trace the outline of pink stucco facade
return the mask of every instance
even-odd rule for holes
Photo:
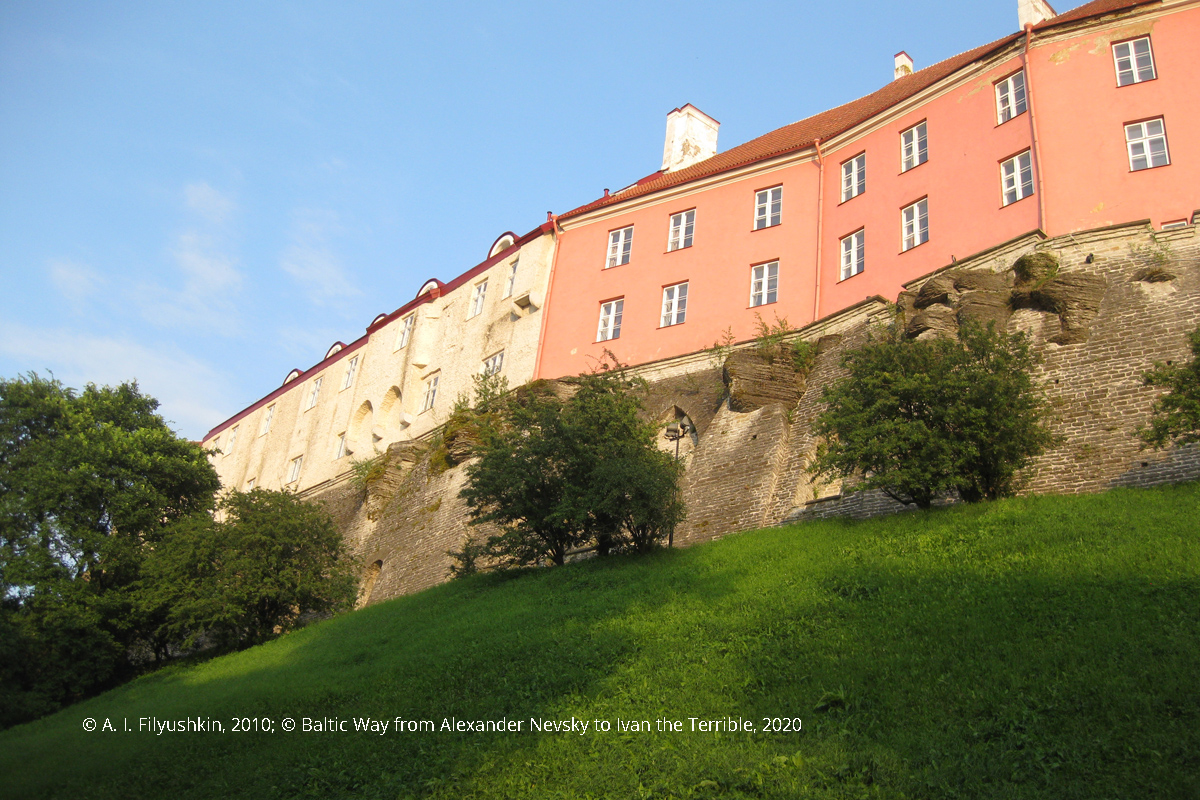
[[[1096,2],[1076,11],[1096,13],[1061,21],[1052,20],[899,80],[873,95],[735,148],[750,154],[741,160],[719,156],[688,169],[685,181],[662,174],[562,216],[537,370],[538,377],[556,377],[586,370],[609,349],[624,363],[639,364],[701,350],[712,345],[728,327],[738,341],[753,337],[758,315],[772,323],[777,316],[797,328],[876,294],[894,300],[904,282],[1038,228],[1050,236],[1148,218],[1155,226],[1191,218],[1200,205],[1200,105],[1194,101],[1200,65],[1200,3],[1168,2]],[[1166,140],[1170,164],[1132,170],[1125,126],[1162,119],[1148,138]],[[1119,87],[1113,46],[1149,39],[1154,75]],[[1001,123],[997,85],[1015,75],[1023,78],[1026,103]],[[681,323],[663,326],[663,288],[687,282],[687,310]],[[776,186],[783,192],[779,224],[756,229],[756,196]],[[905,170],[902,165],[903,134],[924,122],[927,160]],[[778,262],[775,302],[752,297],[752,269]],[[1031,194],[1004,202],[1003,164],[1010,159],[1019,184],[1024,153]],[[865,154],[865,192],[843,198],[843,164]],[[668,250],[672,216],[695,210],[691,246]],[[633,227],[629,263],[607,267],[610,232]],[[905,242],[905,208],[924,202],[929,239]],[[620,298],[623,302],[619,336],[598,342],[602,306]],[[843,240],[861,233],[862,272],[843,278]],[[918,231],[921,205],[909,212]],[[795,146],[774,144],[791,134]],[[1018,92],[1004,84],[1011,103]]]

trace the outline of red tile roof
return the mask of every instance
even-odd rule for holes
[[[685,168],[669,173],[655,173],[616,193],[601,198],[560,215],[559,219],[567,219],[601,208],[782,155],[812,147],[817,140],[825,141],[862,123],[933,85],[957,71],[1017,41],[1023,34],[1016,33],[960,54],[891,82],[875,92],[846,104],[783,127]],[[1095,0],[1069,12],[1065,12],[1036,26],[1039,30],[1069,22],[1157,2],[1161,0]]]

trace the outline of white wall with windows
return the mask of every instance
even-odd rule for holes
[[[326,358],[296,377],[209,434],[204,446],[221,451],[210,457],[225,487],[305,490],[347,476],[354,460],[372,457],[392,443],[426,436],[446,421],[458,396],[472,391],[474,378],[482,372],[502,375],[514,386],[529,381],[533,374],[550,267],[556,243],[552,233],[506,242],[481,266],[448,284],[429,281],[418,298],[396,313],[378,316],[362,339],[329,348]]]

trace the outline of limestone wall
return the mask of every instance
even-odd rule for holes
[[[1200,324],[1200,240],[1194,226],[1167,233],[1153,231],[1146,225],[1127,225],[1050,239],[1033,234],[965,259],[911,283],[898,301],[911,336],[937,335],[965,319],[994,319],[1012,331],[1025,330],[1043,359],[1039,376],[1055,411],[1054,428],[1065,440],[1027,470],[1027,492],[1092,492],[1119,485],[1143,485],[1200,478],[1200,447],[1161,451],[1141,450],[1133,432],[1147,420],[1157,392],[1142,385],[1140,376],[1155,362],[1189,358],[1185,334]],[[806,471],[817,445],[810,428],[822,408],[822,390],[841,375],[841,356],[864,341],[873,327],[892,320],[893,309],[877,297],[805,328],[797,334],[816,346],[815,363],[803,378],[776,366],[753,367],[754,356],[701,353],[637,367],[649,385],[644,400],[648,414],[663,425],[678,419],[692,428],[678,450],[687,467],[683,487],[689,517],[676,532],[676,544],[683,546],[785,521],[836,515],[867,516],[901,508],[879,492],[842,493],[842,486],[815,483]],[[396,468],[386,482],[364,490],[344,481],[316,488],[310,495],[327,503],[367,567],[382,562],[370,598],[372,602],[426,588],[447,579],[450,560],[445,551],[459,548],[470,531],[466,507],[457,495],[465,477],[461,466],[437,473],[419,443],[388,449]],[[1058,270],[1021,276],[1012,271],[1017,260],[1029,254],[1052,254]],[[1051,260],[1036,258],[1022,262],[1034,271]],[[662,440],[662,447],[674,453],[675,444]]]

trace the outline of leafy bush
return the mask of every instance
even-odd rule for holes
[[[846,355],[844,365],[850,373],[825,391],[826,410],[817,419],[816,432],[827,440],[810,469],[817,474],[844,478],[861,474],[860,488],[879,488],[898,501],[927,509],[937,497],[955,493],[968,502],[1013,495],[1017,488],[1017,472],[1056,440],[1047,427],[1045,404],[1030,375],[1035,361],[1023,337],[967,325],[958,339],[908,340],[895,328],[888,335]]]
[[[1147,444],[1160,449],[1171,443],[1182,445],[1200,441],[1200,327],[1188,334],[1192,358],[1186,364],[1176,365],[1156,362],[1154,368],[1143,375],[1145,385],[1168,389],[1167,393],[1160,397],[1154,405],[1154,416],[1149,426],[1139,429],[1138,435]]]

